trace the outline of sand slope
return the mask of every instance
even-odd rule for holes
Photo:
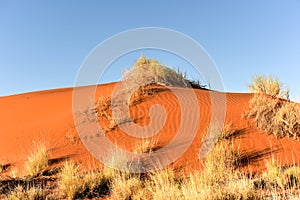
[[[50,150],[52,162],[54,164],[59,164],[59,162],[67,159],[81,161],[86,165],[92,167],[97,165],[97,163],[78,138],[75,126],[73,121],[72,106],[72,88],[67,88],[29,93],[4,97],[0,97],[0,163],[10,164],[22,170],[23,163],[27,155],[32,149],[34,142],[41,142],[46,143]],[[268,135],[256,129],[252,122],[243,118],[243,114],[248,108],[248,103],[253,94],[226,93],[226,100],[227,109],[226,114],[226,123],[232,123],[233,128],[240,131],[235,136],[235,143],[239,145],[245,160],[244,167],[253,170],[263,169],[265,161],[271,154],[282,161],[282,165],[290,165],[300,162],[300,142],[289,138],[279,139],[275,139],[272,135]],[[142,103],[137,104],[131,112],[132,117],[136,119],[138,124],[143,125],[149,124],[149,109],[151,105],[158,104],[163,105],[167,113],[167,117],[165,125],[161,131],[157,134],[158,143],[161,147],[169,143],[171,139],[175,136],[180,124],[181,111],[175,96],[168,90],[164,90],[153,97],[145,98]],[[197,157],[203,136],[206,132],[208,126],[210,122],[211,110],[211,105],[209,91],[203,90],[195,90],[200,110],[200,116],[199,127],[194,140],[187,151],[176,161],[172,165],[176,167],[186,167],[190,169],[196,169],[201,168],[201,164],[198,162]],[[120,147],[132,149],[136,139],[130,136],[117,129],[117,130],[107,133],[107,137],[113,142],[117,143]],[[115,82],[110,84],[100,85],[97,89],[97,96],[109,96],[115,86]],[[188,122],[194,123],[193,116],[194,108],[187,106],[191,114]],[[186,89],[177,89],[184,93]]]

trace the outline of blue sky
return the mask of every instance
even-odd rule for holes
[[[256,74],[270,74],[277,77],[291,89],[293,98],[299,100],[300,94],[300,1],[266,1],[213,1],[163,1],[159,0],[149,1],[66,1],[55,0],[47,1],[28,1],[0,0],[0,96],[54,88],[71,87],[74,83],[78,69],[91,50],[110,36],[129,29],[145,27],[159,27],[173,29],[189,36],[202,45],[214,61],[221,75],[226,91],[239,92],[245,92],[252,76]],[[106,82],[118,80],[124,67],[128,67],[134,62],[133,57],[142,54],[156,57],[163,63],[188,71],[188,75],[197,79],[189,69],[186,63],[177,58],[156,52],[149,52],[145,50],[128,55],[128,57],[115,62],[113,70],[108,70],[101,82]]]

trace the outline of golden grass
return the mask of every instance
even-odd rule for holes
[[[131,174],[131,175],[127,173],[122,172],[124,173],[116,173],[111,181],[111,185],[110,183],[111,189],[111,198],[114,199],[118,200],[119,199],[138,199],[134,196],[140,196],[140,192],[142,191],[142,182],[138,175]]]
[[[0,173],[2,173],[4,171],[5,165],[1,164],[0,165]]]
[[[249,103],[250,110],[246,113],[246,118],[252,118],[258,128],[265,131],[269,134],[273,134],[275,137],[279,138],[287,136],[289,137],[298,138],[300,135],[300,108],[299,104],[293,102],[280,100],[266,95],[259,94],[253,96]]]
[[[134,147],[134,148],[133,152],[137,154],[150,153],[152,153],[155,149],[156,147],[157,149],[158,141],[159,140],[152,138],[148,139],[147,137],[147,139],[143,139],[137,142],[136,143]]]
[[[197,199],[201,200],[228,199],[263,199],[270,198],[281,199],[283,194],[288,199],[295,198],[299,194],[300,188],[300,169],[297,165],[287,168],[282,167],[274,158],[266,162],[266,166],[267,170],[261,175],[253,175],[239,171],[240,154],[239,148],[235,146],[232,140],[219,140],[214,148],[203,161],[203,170],[187,175],[176,173],[173,169],[169,168],[143,174],[136,174],[105,167],[100,171],[93,171],[85,172],[81,165],[68,162],[65,163],[61,170],[58,181],[58,186],[55,190],[57,198],[75,199],[107,197],[109,199],[155,199],[159,200],[170,199],[177,199],[190,200]],[[37,187],[27,186],[16,186],[10,193],[6,195],[6,199],[44,199],[48,198],[52,191]],[[120,156],[115,156],[116,160]]]
[[[68,199],[74,199],[79,196],[83,197],[90,196],[102,197],[101,196],[106,194],[108,189],[107,188],[107,181],[103,175],[103,173],[96,171],[91,171],[87,173],[82,173],[82,167],[73,163],[69,162],[66,162],[61,171],[60,178],[58,185],[61,193],[62,193],[62,195]]]
[[[283,84],[276,78],[271,77],[273,76],[257,75],[253,77],[252,82],[252,83],[248,85],[250,92],[255,93],[261,93],[269,95],[274,97],[278,97],[286,99],[290,98],[289,97],[289,89],[285,89]]]
[[[5,200],[33,200],[46,199],[46,195],[47,195],[46,191],[40,188],[33,187],[29,188],[28,189],[21,186],[17,186],[11,193],[6,196]]]
[[[154,83],[176,86],[187,87],[189,81],[186,79],[186,75],[178,71],[177,72],[173,69],[164,65],[160,64],[157,60],[153,59],[150,59],[143,56],[141,56],[137,62],[133,65],[131,69],[125,71],[123,75],[123,79],[126,83],[130,83],[127,85],[134,86],[139,85],[141,86],[145,84]]]
[[[49,153],[45,144],[44,144],[38,143],[40,144],[35,144],[34,150],[32,152],[28,157],[26,163],[25,161],[25,166],[26,172],[28,175],[32,177],[37,175],[42,172],[43,168],[44,169],[47,165],[48,167]]]
[[[265,197],[267,196],[272,199],[300,199],[300,168],[296,165],[288,167],[282,167],[279,162],[272,157],[270,160],[266,161],[267,170],[259,177],[260,181],[257,182],[257,189],[262,191]]]
[[[150,195],[152,199],[156,199],[160,200],[165,199],[179,199],[182,195],[181,196],[180,186],[180,182],[178,178],[175,174],[173,170],[167,168],[150,174],[150,179],[146,182],[145,186],[145,190],[150,192],[148,194]]]
[[[15,178],[19,177],[19,170],[16,168],[12,168],[10,171],[10,175],[13,179],[17,179]]]
[[[73,163],[71,163],[67,162],[62,169],[60,176],[59,187],[61,192],[69,199],[74,199],[76,195],[77,194],[81,192],[82,192],[83,188],[82,187],[82,181],[79,175],[79,166],[78,166]]]
[[[274,118],[274,127],[276,127],[276,135],[283,136],[293,137],[296,138],[300,136],[300,108],[299,104],[291,102],[285,102],[275,115]]]

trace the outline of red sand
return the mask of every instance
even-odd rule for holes
[[[49,148],[54,163],[58,163],[66,159],[81,161],[87,166],[93,167],[97,163],[78,138],[76,130],[74,125],[72,111],[72,88],[68,88],[28,93],[0,98],[0,164],[10,164],[22,170],[24,161],[33,148],[33,142],[39,142],[46,143]],[[241,147],[240,149],[245,157],[245,167],[255,171],[265,167],[265,159],[267,159],[272,155],[281,161],[282,165],[291,165],[295,163],[300,163],[300,142],[289,138],[275,139],[274,137],[256,129],[252,122],[243,118],[243,114],[248,108],[248,103],[253,94],[227,93],[226,96],[227,101],[226,122],[231,122],[234,128],[241,131],[239,135],[235,136],[234,142]],[[168,114],[165,125],[158,135],[160,147],[166,145],[174,136],[179,126],[181,112],[175,97],[169,90],[160,93],[154,98],[147,98],[142,103],[137,105],[131,113],[134,118],[141,118],[138,123],[143,124],[149,123],[149,107],[154,104],[160,104],[164,106]],[[201,168],[201,164],[197,159],[203,136],[210,122],[211,110],[209,91],[203,90],[195,90],[200,108],[200,116],[199,129],[192,144],[186,152],[177,160],[172,165],[177,168],[181,167],[189,169],[197,169]],[[131,149],[135,139],[117,130],[107,134],[107,137],[122,147]],[[100,85],[97,89],[97,96],[109,96],[114,88],[115,83]],[[193,123],[193,115],[190,115],[189,123]],[[195,108],[189,106],[191,113]],[[179,89],[183,92],[188,89]],[[89,87],[83,87],[82,90],[84,90]]]

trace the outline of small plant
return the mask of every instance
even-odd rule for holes
[[[10,200],[33,200],[46,199],[47,192],[44,190],[40,188],[33,187],[26,189],[21,186],[17,186],[10,194],[9,193],[5,199]]]
[[[70,131],[68,131],[65,137],[66,137],[67,141],[71,144],[75,144],[79,142],[80,140],[79,136],[77,134]]]
[[[250,108],[246,115],[247,118],[253,118],[254,121],[257,127],[262,130],[265,130],[267,133],[272,134],[274,133],[274,128],[275,128],[273,124],[274,120],[274,118],[278,110],[281,106],[281,102],[276,98],[274,98],[264,95],[254,95],[252,99],[250,100],[249,105]]]
[[[1,164],[0,165],[0,173],[2,173],[5,169],[5,165]]]
[[[258,128],[265,131],[269,134],[274,134],[275,137],[280,138],[285,136],[292,137],[295,139],[300,136],[300,106],[297,104],[287,100],[280,99],[278,98],[282,98],[289,99],[289,90],[284,88],[282,83],[277,79],[270,77],[261,76],[257,76],[253,78],[253,83],[249,85],[250,91],[253,92],[261,94],[255,94],[248,104],[250,108],[246,115],[247,118],[253,118],[255,123]]]
[[[37,175],[40,174],[45,167],[48,166],[49,154],[47,148],[45,144],[35,144],[35,148],[33,152],[29,155],[26,162],[25,163],[25,167],[27,174],[31,176],[32,177]]]
[[[122,172],[119,172],[111,181],[111,195],[112,199],[136,199],[134,195],[138,195],[142,190],[142,182],[139,176],[139,175],[130,174]]]
[[[176,176],[173,170],[169,168],[158,171],[157,171],[151,174],[149,179],[145,184],[145,189],[149,191],[148,196],[149,194],[152,198],[149,199],[156,199],[160,200],[167,199],[180,199],[181,195],[180,186],[180,181]]]
[[[256,75],[258,76],[254,76],[253,79],[252,83],[248,85],[250,92],[255,93],[261,93],[269,95],[274,97],[278,97],[286,99],[289,99],[289,89],[285,89],[283,85],[278,79],[271,77],[273,76]]]
[[[19,175],[19,170],[16,168],[12,168],[10,171],[10,176],[14,179],[16,179]]]
[[[300,136],[300,107],[298,104],[288,101],[284,101],[279,99],[264,95],[260,94],[261,95],[254,95],[252,99],[250,100],[249,105],[250,109],[247,111],[246,116],[248,118],[252,118],[258,128],[265,131],[269,134],[274,134],[275,137],[279,138],[287,136],[295,139]]]
[[[63,167],[61,173],[59,184],[60,191],[69,199],[74,199],[78,193],[82,192],[83,190],[82,184],[82,180],[79,175],[79,166],[72,163],[67,162]]]
[[[266,188],[270,190],[276,188],[280,188],[284,189],[284,184],[283,173],[277,160],[273,159],[275,158],[273,156],[272,159],[267,161],[266,164],[267,171],[262,174],[262,179]]]
[[[283,174],[285,182],[286,185],[290,188],[298,188],[299,190],[300,184],[300,167],[298,166],[293,166],[285,170]]]
[[[300,136],[300,105],[292,102],[285,102],[282,106],[276,113],[274,117],[274,125],[272,126],[276,127],[276,132],[275,130],[276,135],[281,137],[286,136],[295,138],[295,139]]]
[[[155,149],[157,147],[158,141],[152,138],[153,139],[143,139],[135,144],[134,151],[134,153],[139,154],[148,153],[152,153]]]
[[[104,178],[103,174],[99,172],[95,171],[90,172],[86,173],[81,173],[82,169],[80,166],[73,163],[67,162],[63,167],[61,172],[59,184],[59,188],[62,193],[66,198],[70,199],[74,199],[78,197],[84,197],[93,196],[100,197],[107,194],[108,192],[108,180]]]
[[[227,142],[219,142],[215,145],[214,149],[210,152],[206,158],[205,163],[205,170],[204,168],[206,179],[208,184],[213,184],[219,182],[226,182],[228,178],[230,178],[231,175],[234,176],[233,172],[235,168],[237,168],[239,165],[240,158],[240,154],[238,150],[234,147],[233,143]]]

